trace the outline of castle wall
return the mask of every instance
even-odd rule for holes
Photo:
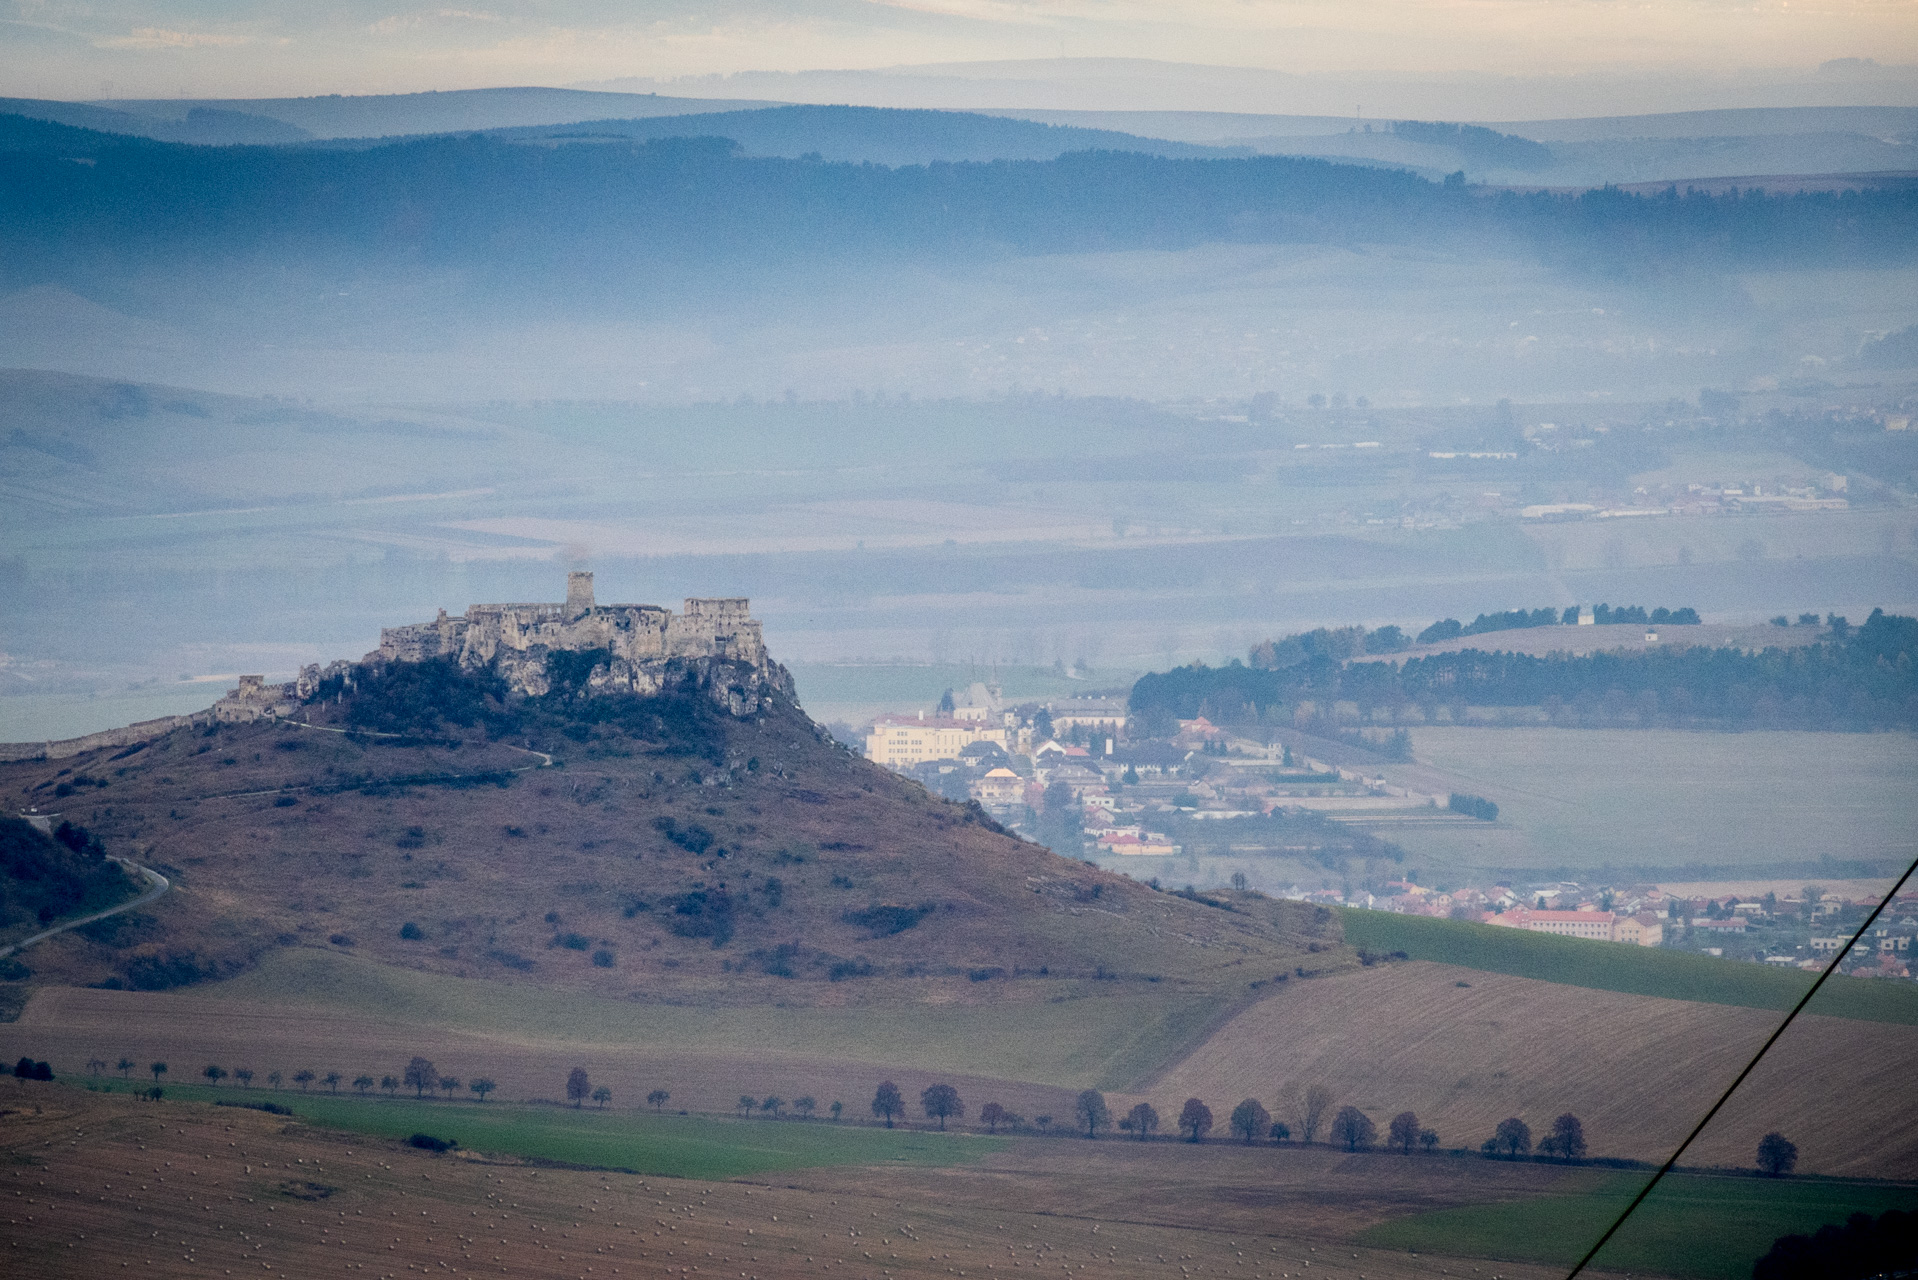
[[[122,747],[156,739],[177,729],[193,727],[208,722],[209,713],[162,717],[71,739],[31,743],[0,743],[0,762],[15,762],[41,759],[52,760],[64,759],[101,749]]]
[[[421,661],[452,656],[466,669],[493,666],[514,690],[537,697],[548,692],[545,657],[549,653],[607,650],[612,660],[592,676],[591,689],[649,695],[659,691],[668,662],[715,660],[744,664],[773,679],[789,695],[790,679],[767,656],[760,623],[750,617],[748,598],[687,598],[682,615],[656,605],[628,604],[599,605],[593,602],[591,574],[569,573],[567,601],[562,604],[528,603],[472,605],[460,618],[441,613],[434,621],[382,630],[377,658],[387,661]]]

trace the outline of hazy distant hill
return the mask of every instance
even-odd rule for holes
[[[1902,189],[1738,200],[1696,195],[1676,204],[1599,191],[1574,199],[1482,195],[1460,183],[1432,184],[1409,174],[1285,157],[1191,160],[1096,150],[1051,159],[893,168],[740,156],[730,141],[690,138],[531,147],[488,137],[443,137],[357,150],[180,147],[156,143],[102,149],[95,133],[72,134],[96,161],[83,167],[44,152],[58,125],[40,125],[32,148],[4,153],[0,229],[13,243],[1,284],[123,280],[130,265],[151,262],[167,272],[232,270],[255,255],[271,255],[276,270],[469,272],[468,281],[535,291],[569,290],[576,306],[597,291],[659,284],[658,270],[882,257],[935,260],[1126,249],[1174,249],[1209,243],[1410,243],[1542,254],[1561,263],[1641,270],[1660,261],[1735,264],[1881,263],[1913,252],[1918,196]]]
[[[1672,112],[1745,106],[1784,107],[1871,104],[1911,105],[1918,97],[1918,67],[1879,64],[1868,59],[1840,59],[1800,70],[1772,67],[1680,76],[1637,70],[1559,74],[1515,70],[1501,74],[1438,72],[1282,72],[1259,67],[1202,65],[1150,58],[1069,57],[945,63],[795,72],[758,71],[657,80],[629,78],[583,84],[585,88],[888,106],[959,109],[1212,111],[1337,116],[1349,119],[1432,118],[1475,121],[1646,111]]]
[[[198,143],[275,143],[317,138],[387,137],[556,124],[591,119],[679,115],[773,105],[759,101],[662,98],[652,94],[608,93],[541,87],[528,87],[379,95],[339,95],[278,99],[187,99],[125,100],[79,103],[18,99],[0,99],[0,110],[79,126],[170,141]]]
[[[175,109],[170,115],[82,103],[0,98],[0,112],[36,120],[95,130],[104,133],[199,145],[262,145],[296,143],[313,137],[307,130],[266,115],[233,109],[186,103],[159,104]]]
[[[496,130],[493,135],[512,140],[623,137],[642,139],[694,136],[724,137],[738,142],[747,155],[798,158],[809,154],[825,160],[900,165],[945,161],[1052,160],[1069,151],[1100,149],[1138,152],[1169,157],[1217,157],[1251,154],[1246,150],[1144,138],[1111,130],[1052,125],[972,113],[821,105],[803,105],[635,119],[603,119],[571,124]]]
[[[1476,133],[1447,142],[1421,126],[1375,118],[1270,115],[1225,112],[1083,111],[1001,111],[994,114],[1061,125],[1125,130],[1136,135],[1276,154],[1402,165],[1431,175],[1463,168],[1473,182],[1567,187],[1709,178],[1749,174],[1820,174],[1907,170],[1918,166],[1918,107],[1797,107],[1737,109],[1576,119],[1481,121],[1485,132],[1544,144],[1545,152],[1501,154],[1501,148],[1456,144],[1488,141]]]

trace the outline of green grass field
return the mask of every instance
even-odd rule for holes
[[[170,1084],[163,1086],[168,1100],[274,1102],[290,1107],[297,1118],[315,1125],[401,1140],[418,1132],[453,1139],[469,1150],[674,1177],[722,1179],[782,1170],[852,1165],[938,1165],[974,1160],[1005,1145],[1005,1139],[808,1121],[764,1121],[559,1107],[375,1097]],[[120,1093],[147,1087],[137,1082],[101,1081],[89,1087]]]
[[[1874,1214],[1918,1207],[1918,1188],[1828,1181],[1676,1175],[1666,1179],[1595,1259],[1593,1266],[1609,1272],[1672,1275],[1708,1280],[1743,1280],[1779,1235],[1809,1232],[1858,1212]],[[1390,1221],[1365,1231],[1360,1242],[1380,1247],[1564,1266],[1574,1264],[1643,1185],[1645,1174],[1593,1174],[1567,1180],[1573,1192],[1499,1204],[1442,1210]]]
[[[1804,994],[1815,975],[1794,969],[1783,970],[1685,952],[1578,940],[1477,923],[1344,908],[1339,911],[1348,943],[1377,952],[1403,951],[1411,958],[1589,988],[1751,1008],[1785,1010]],[[1806,1012],[1918,1026],[1918,985],[1835,976],[1827,982]]]
[[[1053,984],[1054,997],[975,1004],[925,1004],[900,1000],[835,1008],[725,1007],[649,1004],[423,973],[331,953],[301,950],[269,952],[257,968],[232,980],[179,994],[213,1004],[234,999],[323,1008],[525,1042],[641,1046],[678,1053],[743,1054],[764,1060],[801,1057],[967,1073],[1073,1088],[1121,1088],[1179,1056],[1203,1033],[1219,1009],[1215,998],[1160,989],[1109,991],[1104,983]]]

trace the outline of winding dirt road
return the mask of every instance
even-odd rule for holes
[[[0,958],[8,957],[49,937],[152,902],[168,891],[171,886],[167,877],[152,869],[115,856],[112,860],[142,875],[148,882],[149,888],[138,897],[114,906],[54,926],[11,945],[0,947]]]

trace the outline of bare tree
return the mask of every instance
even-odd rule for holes
[[[1121,1123],[1122,1127],[1133,1133],[1136,1138],[1141,1141],[1147,1140],[1160,1125],[1160,1117],[1154,1108],[1148,1103],[1140,1102],[1133,1107]]]
[[[270,1088],[277,1089],[281,1088],[284,1082],[284,1078],[282,1073],[277,1069],[268,1073],[267,1079],[267,1083]]]
[[[979,1120],[988,1125],[989,1132],[996,1133],[997,1126],[1004,1121],[1005,1111],[1002,1105],[996,1102],[990,1102],[981,1107],[979,1114]]]
[[[483,1104],[486,1100],[486,1095],[497,1088],[496,1084],[490,1078],[480,1077],[469,1082],[468,1087],[479,1099]]]
[[[105,1061],[96,1057],[88,1060],[86,1064],[86,1069],[89,1074],[97,1077],[105,1069],[107,1065]]]
[[[1354,1106],[1347,1105],[1341,1108],[1332,1121],[1330,1135],[1333,1141],[1343,1144],[1349,1152],[1368,1147],[1375,1141],[1377,1134],[1375,1125],[1364,1113]]]
[[[1088,1139],[1095,1138],[1098,1129],[1109,1124],[1110,1114],[1101,1092],[1088,1088],[1080,1093],[1075,1102],[1075,1115],[1079,1123],[1085,1127]]]
[[[904,1108],[903,1098],[896,1084],[891,1081],[885,1081],[877,1088],[871,1107],[873,1114],[883,1119],[888,1130],[893,1127],[895,1117],[903,1114]]]
[[[234,1070],[233,1077],[241,1084],[243,1088],[250,1087],[250,1083],[255,1073],[249,1068],[242,1067]]]
[[[591,1096],[596,1103],[599,1109],[604,1109],[612,1094],[608,1087],[601,1085],[594,1089]]]
[[[646,1100],[649,1105],[653,1105],[658,1113],[662,1113],[664,1104],[670,1099],[670,1093],[666,1090],[656,1088],[648,1093]]]
[[[1541,1154],[1552,1155],[1570,1161],[1582,1158],[1587,1149],[1581,1121],[1572,1113],[1565,1113],[1555,1119],[1552,1132],[1539,1140],[1536,1146]]]
[[[566,1094],[576,1108],[580,1107],[590,1092],[590,1082],[585,1068],[577,1066],[570,1071],[566,1083]]]
[[[1213,1125],[1213,1116],[1209,1109],[1201,1100],[1194,1097],[1187,1099],[1178,1119],[1178,1127],[1188,1135],[1188,1141],[1195,1143],[1201,1142]]]
[[[1532,1146],[1530,1128],[1518,1117],[1510,1117],[1498,1123],[1491,1141],[1494,1151],[1503,1150],[1508,1157],[1515,1158],[1520,1155],[1529,1154]]]
[[[1304,1130],[1304,1100],[1302,1087],[1294,1082],[1286,1082],[1278,1088],[1273,1109],[1275,1116],[1287,1122],[1291,1131],[1302,1135]]]
[[[963,1118],[966,1109],[955,1088],[949,1084],[937,1083],[922,1091],[921,1101],[923,1110],[927,1117],[938,1120],[940,1131],[945,1131],[947,1118]]]
[[[1399,1149],[1408,1156],[1412,1148],[1419,1140],[1421,1129],[1417,1116],[1409,1110],[1397,1114],[1390,1122],[1388,1130],[1388,1144]]]
[[[1245,1144],[1250,1145],[1257,1139],[1266,1135],[1271,1123],[1270,1115],[1264,1106],[1256,1099],[1246,1098],[1234,1108],[1229,1119],[1230,1129],[1241,1136]]]
[[[434,1064],[422,1056],[414,1056],[405,1067],[402,1083],[407,1087],[415,1087],[417,1097],[422,1098],[427,1090],[436,1087],[439,1076]]]
[[[391,1075],[383,1075],[379,1083],[380,1087],[391,1095],[401,1086],[401,1080]]]
[[[343,1079],[342,1073],[331,1069],[322,1079],[322,1083],[328,1086],[332,1093],[337,1094],[338,1088]]]
[[[1307,1087],[1304,1094],[1301,1116],[1301,1125],[1306,1145],[1315,1142],[1318,1129],[1335,1100],[1335,1096],[1329,1087],[1322,1084],[1314,1084]]]
[[[437,1083],[440,1090],[449,1101],[452,1094],[461,1086],[461,1081],[455,1077],[447,1076],[439,1079]]]
[[[1795,1145],[1778,1132],[1774,1131],[1765,1135],[1757,1146],[1757,1163],[1760,1170],[1769,1176],[1778,1177],[1790,1174],[1795,1168],[1799,1152]]]

